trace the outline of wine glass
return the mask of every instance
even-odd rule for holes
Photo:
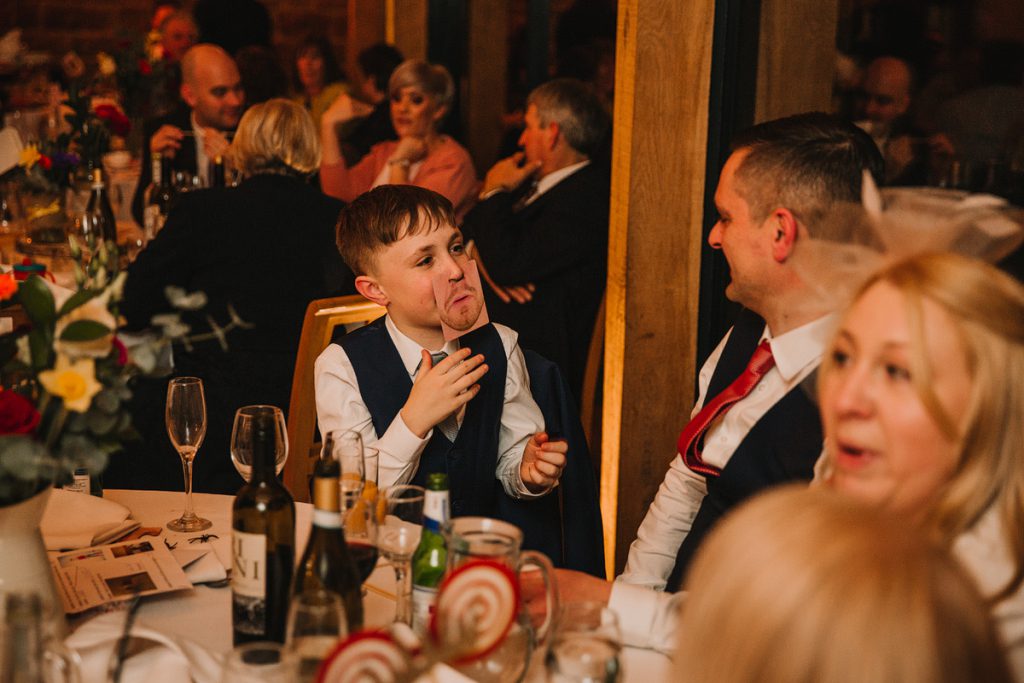
[[[621,640],[617,615],[604,604],[597,602],[571,602],[562,605],[554,638],[546,660],[546,666],[551,683],[615,683],[621,680],[620,662]]]
[[[254,427],[262,416],[270,416],[275,426],[275,471],[280,476],[288,456],[288,438],[284,415],[280,408],[270,405],[252,405],[239,408],[235,413],[230,442],[230,450],[232,462],[240,475],[246,482],[250,481],[253,458],[253,442],[255,435]]]
[[[365,582],[375,568],[378,555],[377,542],[378,521],[377,516],[378,502],[377,487],[378,453],[376,448],[360,448],[358,453],[353,452],[362,441],[357,432],[347,432],[342,439],[329,434],[329,443],[333,449],[332,454],[341,463],[341,492],[343,525],[347,545],[359,572],[361,582]]]
[[[411,558],[419,543],[422,530],[424,495],[424,488],[416,485],[397,485],[387,489],[384,496],[386,514],[378,529],[378,547],[381,554],[394,565],[396,581],[396,616],[395,621],[411,625],[411,579],[410,572]]]
[[[287,623],[286,640],[286,647],[299,662],[299,680],[312,681],[321,663],[340,639],[348,634],[348,627],[342,601],[336,593],[324,590],[300,593],[292,599]]]
[[[200,531],[210,528],[212,524],[209,520],[198,517],[193,510],[192,493],[193,461],[206,433],[206,410],[202,379],[195,377],[182,377],[173,379],[169,382],[167,396],[165,418],[167,430],[172,444],[179,454],[182,461],[185,483],[186,507],[181,517],[167,523],[167,528],[173,531],[185,533]]]

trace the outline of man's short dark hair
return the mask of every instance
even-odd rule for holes
[[[388,83],[392,73],[404,60],[403,54],[393,46],[385,43],[377,43],[361,51],[357,57],[357,62],[364,75],[373,79],[375,87],[380,91],[386,93],[388,88]]]
[[[593,156],[601,147],[610,128],[610,118],[599,100],[589,87],[577,79],[559,78],[547,82],[534,89],[527,98],[527,107],[531,104],[536,106],[541,125],[546,126],[553,122],[557,123],[568,144],[576,151],[589,157]]]
[[[336,228],[336,242],[342,258],[355,275],[365,275],[372,269],[374,256],[379,250],[405,237],[432,231],[444,225],[455,225],[454,211],[450,201],[438,193],[412,185],[384,185],[363,193],[341,211]]]
[[[833,205],[842,202],[861,202],[863,170],[869,171],[879,186],[884,178],[884,162],[877,147],[868,134],[854,125],[832,115],[817,112],[796,115],[759,124],[738,133],[731,142],[732,152],[748,152],[736,172],[740,193],[748,204],[753,220],[762,221],[776,208],[787,207],[810,232]]]

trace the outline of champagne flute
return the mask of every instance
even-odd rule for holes
[[[169,382],[166,405],[165,420],[169,436],[182,461],[185,482],[186,508],[181,517],[167,523],[168,529],[178,532],[187,533],[205,530],[213,526],[209,520],[198,517],[193,510],[192,491],[193,461],[206,433],[206,408],[202,380],[195,377],[183,377],[173,379]]]
[[[424,487],[413,485],[399,485],[388,488],[385,494],[385,507],[386,515],[378,530],[378,547],[381,554],[394,565],[396,580],[396,616],[395,621],[411,625],[411,579],[410,572],[411,558],[419,543],[422,530],[424,495]]]
[[[248,483],[251,477],[253,441],[255,434],[254,426],[262,416],[270,416],[274,424],[275,440],[275,471],[280,476],[288,456],[288,438],[284,415],[280,408],[270,405],[252,405],[239,408],[235,413],[230,442],[230,450],[232,462],[241,477]]]

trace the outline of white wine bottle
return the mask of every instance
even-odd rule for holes
[[[255,641],[269,641],[284,642],[295,551],[295,509],[293,499],[277,478],[275,470],[275,421],[270,415],[257,417],[254,426],[252,480],[237,493],[233,508],[233,566],[231,578],[233,639],[235,645]]]
[[[301,560],[296,571],[292,591],[293,595],[324,590],[337,594],[343,602],[349,633],[363,628],[363,611],[360,575],[345,540],[340,512],[339,495],[340,463],[328,455],[318,460],[314,472],[313,500],[314,504],[312,529]]]

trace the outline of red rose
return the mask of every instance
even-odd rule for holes
[[[43,169],[49,171],[52,167],[52,160],[49,156],[45,155],[40,155],[38,162]]]
[[[0,435],[11,435],[16,434],[27,435],[32,433],[40,421],[40,415],[30,401],[24,397],[11,391],[0,391]]]
[[[118,355],[117,362],[120,367],[124,367],[128,363],[129,355],[127,349],[122,341],[115,336],[112,340],[112,344]]]
[[[151,75],[152,71],[152,66],[147,60],[143,58],[139,58],[138,63],[138,67],[139,71],[143,76],[147,76]]]
[[[128,118],[116,107],[112,105],[105,104],[96,106],[95,112],[98,117],[105,122],[113,134],[124,137],[129,131],[131,126]]]

